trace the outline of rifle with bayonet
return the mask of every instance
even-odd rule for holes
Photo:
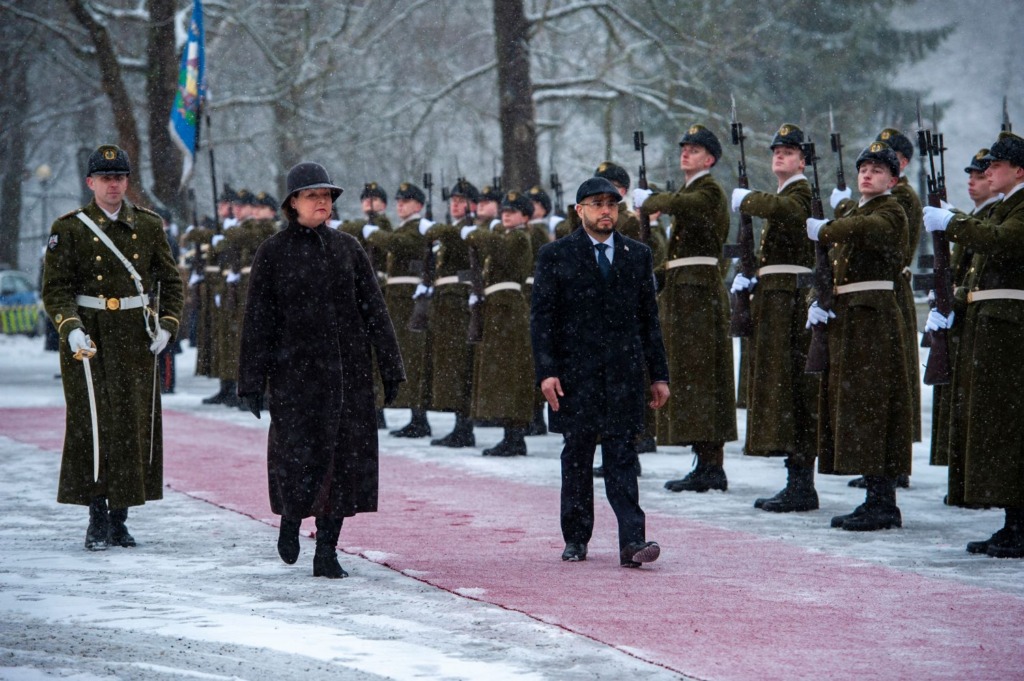
[[[428,329],[430,296],[433,288],[436,269],[436,255],[433,241],[425,238],[423,254],[421,262],[421,283],[426,290],[414,298],[414,306],[407,325],[408,330],[415,332],[424,332]],[[424,173],[423,178],[424,188],[427,194],[427,201],[425,209],[425,216],[427,220],[433,220],[432,201],[432,195],[433,185],[431,173]],[[446,189],[442,187],[442,195],[446,194]]]
[[[554,214],[559,217],[565,218],[565,209],[563,203],[563,187],[556,172],[552,172],[550,176],[550,182],[555,198],[555,207]]]
[[[442,199],[446,206],[445,215],[445,224],[452,225],[452,219],[450,207],[450,203],[451,195],[444,182],[444,174],[442,169],[441,181],[442,185],[441,191]]]
[[[934,259],[934,273],[935,307],[941,315],[948,316],[952,310],[953,298],[951,276],[949,243],[944,231],[932,232]],[[951,372],[947,332],[944,328],[930,332],[930,350],[923,379],[926,385],[944,385],[949,383]],[[942,200],[941,193],[944,188],[940,182],[940,175],[935,168],[935,154],[942,156],[944,151],[941,134],[933,135],[931,131],[922,127],[919,120],[918,144],[921,155],[928,158],[929,171],[927,177],[928,197],[928,206],[941,207]]]
[[[433,221],[432,195],[433,185],[431,173],[427,172],[423,174],[423,183],[427,198],[425,209],[425,217],[429,220]]]
[[[641,160],[638,173],[639,177],[638,182],[638,187],[645,190],[649,189],[646,168],[645,149],[646,145],[643,131],[634,131],[633,136],[635,150],[640,152]],[[649,244],[651,231],[650,213],[641,206],[637,210],[640,226],[639,238],[642,243]]]
[[[1002,109],[1002,118],[1001,131],[1006,132],[1012,132],[1012,126],[1008,112],[1008,107],[1007,98],[1004,94]]]
[[[371,269],[378,277],[382,276],[378,272],[375,263],[375,248],[369,240],[364,239],[364,248],[371,265]],[[366,225],[374,225],[377,218],[377,213],[373,209],[373,197],[369,199],[370,210],[366,214]],[[364,193],[368,192],[372,189],[370,181],[364,184]]]
[[[467,332],[467,343],[476,344],[482,341],[484,327],[483,323],[484,281],[483,266],[477,246],[471,243],[468,248],[469,270],[469,279],[470,289],[475,298],[475,304],[470,305],[470,317]]]
[[[833,274],[828,245],[820,240],[815,243],[815,262],[814,285],[817,295],[817,305],[827,314],[831,311],[833,304]],[[812,325],[812,336],[805,366],[805,372],[821,374],[825,381],[829,365],[828,331],[826,322]],[[800,146],[806,161],[813,169],[811,216],[816,219],[825,219],[821,197],[815,145],[809,140]]]
[[[845,191],[847,187],[844,170],[842,153],[843,145],[841,141],[841,134],[835,130],[832,108],[830,107],[829,113],[830,133],[830,140],[832,152],[837,155],[836,184],[838,189]]]
[[[753,222],[750,216],[741,212],[739,221],[738,242],[740,262],[740,272],[749,279],[753,279],[756,273],[756,259],[754,248]],[[750,337],[753,332],[753,324],[750,307],[750,292],[745,290],[734,294],[730,323],[730,335],[734,337]],[[745,189],[749,189],[749,181],[746,168],[743,126],[737,119],[735,102],[733,98],[732,107],[731,135],[733,144],[739,146],[740,158],[738,165],[738,187]]]

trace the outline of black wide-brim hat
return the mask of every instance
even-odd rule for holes
[[[322,165],[312,162],[304,162],[294,166],[289,170],[286,181],[287,189],[286,195],[281,204],[282,208],[286,207],[291,197],[300,190],[326,188],[331,190],[332,202],[343,193],[343,189],[333,184],[326,170]]]

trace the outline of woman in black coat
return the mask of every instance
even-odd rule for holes
[[[332,183],[323,166],[304,162],[292,168],[287,177],[288,193],[282,206],[289,223],[285,229],[266,240],[257,251],[252,268],[242,333],[238,378],[238,394],[258,418],[265,387],[269,387],[270,430],[268,448],[268,472],[271,509],[282,516],[277,550],[286,563],[293,564],[299,555],[299,530],[302,519],[314,515],[317,527],[313,575],[335,578],[348,576],[337,561],[336,547],[343,517],[377,510],[378,472],[378,446],[372,374],[374,353],[385,389],[386,403],[393,399],[405,374],[392,323],[368,258],[355,238],[326,226],[333,202],[343,191]]]

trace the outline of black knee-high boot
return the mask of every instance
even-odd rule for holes
[[[336,549],[342,523],[342,518],[334,519],[323,517],[316,517],[316,547],[313,564],[313,575],[317,577],[324,577],[337,579],[347,577],[348,573],[341,567],[338,561]]]

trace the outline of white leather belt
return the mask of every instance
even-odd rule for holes
[[[247,274],[251,273],[252,268],[253,267],[250,266],[246,267],[242,267],[240,273],[243,274]]]
[[[500,282],[487,287],[484,290],[484,294],[489,295],[496,292],[504,290],[522,291],[522,285],[516,282]]]
[[[835,287],[835,294],[840,295],[858,292],[876,290],[881,290],[894,291],[894,282],[887,280],[871,280],[843,285]]]
[[[773,274],[788,274],[797,275],[805,273],[811,273],[813,270],[807,267],[802,266],[781,264],[783,265],[771,265],[760,268],[757,272],[758,276],[763,276]]]
[[[978,302],[988,300],[1024,300],[1024,290],[1014,289],[991,289],[972,291],[968,294],[968,303]]]
[[[459,277],[456,275],[441,277],[435,280],[434,286],[440,286],[460,283]],[[467,282],[461,282],[464,283],[469,283]]]
[[[411,276],[395,276],[393,277],[388,277],[386,281],[386,285],[398,285],[409,284],[414,285],[421,284],[423,280],[419,277]]]
[[[120,298],[112,298],[98,297],[83,295],[77,295],[75,299],[78,306],[93,309],[114,311],[135,309],[144,307],[149,301],[148,296],[135,296]]]
[[[220,273],[220,268],[215,266],[205,266],[204,271],[208,273]]]
[[[531,285],[532,286],[534,282],[534,277],[527,277],[524,283],[527,285]]]
[[[719,259],[715,257],[695,256],[691,257],[680,258],[671,260],[666,263],[666,269],[672,269],[687,266],[719,266]]]

